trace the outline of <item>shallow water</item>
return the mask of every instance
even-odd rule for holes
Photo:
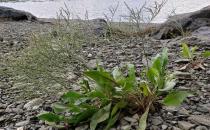
[[[128,15],[128,11],[124,3],[124,1],[130,6],[134,8],[141,6],[146,1],[150,6],[155,0],[33,0],[34,1],[16,2],[0,2],[0,6],[5,6],[12,7],[16,9],[24,10],[30,12],[36,16],[40,18],[56,18],[58,13],[61,8],[65,8],[65,3],[72,14],[72,18],[77,18],[79,17],[83,19],[84,19],[87,15],[84,14],[88,14],[88,19],[99,18],[104,18],[104,14],[110,16],[110,12],[108,8],[117,6],[119,2],[119,6],[118,9],[115,15],[114,20],[117,21],[126,20],[121,17],[122,16]],[[198,10],[208,5],[210,5],[210,0],[168,0],[168,1],[160,13],[154,21],[155,22],[164,22],[174,9],[176,13],[177,14],[184,13],[193,11]],[[162,0],[157,0],[155,1],[160,1]]]

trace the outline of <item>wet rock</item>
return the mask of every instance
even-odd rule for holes
[[[8,20],[21,21],[23,20],[36,21],[37,19],[35,16],[30,13],[24,11],[18,10],[12,8],[0,6],[0,20]]]
[[[24,105],[24,108],[28,110],[33,109],[35,107],[36,109],[36,107],[41,105],[43,102],[43,100],[39,98],[35,98],[37,99],[34,99],[30,101]]]
[[[188,122],[184,121],[178,121],[178,125],[180,129],[181,128],[183,130],[189,130],[195,126],[195,124],[192,124]]]

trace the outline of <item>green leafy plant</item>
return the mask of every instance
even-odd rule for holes
[[[71,91],[63,95],[60,102],[53,105],[54,112],[47,113],[43,113],[37,116],[41,119],[51,123],[52,125],[59,126],[63,123],[63,127],[72,127],[82,123],[90,122],[90,129],[95,130],[99,124],[101,129],[109,130],[117,121],[120,116],[128,112],[139,112],[143,114],[140,119],[139,124],[139,130],[144,130],[146,127],[147,118],[149,111],[155,109],[155,104],[160,103],[166,105],[170,105],[175,106],[180,105],[183,101],[189,94],[189,93],[182,91],[173,90],[175,83],[176,85],[174,76],[168,73],[167,68],[168,59],[167,48],[162,53],[154,58],[152,64],[145,72],[145,77],[138,81],[136,77],[136,73],[135,68],[133,64],[129,64],[124,68],[115,67],[112,73],[107,71],[99,66],[97,70],[89,70],[84,73],[86,79],[83,80],[82,84],[82,88],[80,92]],[[163,92],[167,94],[164,99],[162,98]],[[71,116],[66,116],[66,113],[71,113]]]
[[[210,51],[203,51],[202,53],[198,53],[197,51],[198,47],[195,46],[190,48],[186,43],[182,43],[181,52],[181,56],[184,58],[189,60],[189,63],[185,65],[180,69],[183,70],[184,70],[188,68],[199,69],[205,69],[204,66],[205,66],[204,64],[204,60],[209,57],[210,57]]]

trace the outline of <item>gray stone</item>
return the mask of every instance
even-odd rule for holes
[[[157,126],[158,125],[162,124],[163,123],[163,119],[160,117],[156,117],[151,120],[153,125]]]
[[[26,121],[22,121],[15,124],[15,126],[19,127],[28,125],[29,124],[29,120],[24,120]]]
[[[209,113],[210,111],[210,104],[199,104],[197,108],[198,111],[205,113]]]
[[[152,125],[150,129],[151,130],[159,130],[161,129],[157,126]]]
[[[189,120],[196,123],[202,124],[208,126],[210,126],[210,116],[204,115],[192,115],[187,119]]]
[[[129,125],[124,125],[126,126],[121,126],[121,130],[130,130],[131,128],[131,126]]]
[[[197,130],[207,130],[209,129],[205,126],[198,126],[194,129]]]
[[[102,65],[104,64],[99,60],[95,59],[90,60],[87,64],[87,67],[90,69],[96,69],[97,65],[97,64],[101,66]]]
[[[161,125],[162,130],[165,130],[169,127],[167,125]]]
[[[20,127],[18,128],[16,129],[18,130],[24,130],[24,127]]]
[[[124,117],[124,120],[129,121],[127,122],[133,123],[137,122],[137,119],[128,117]]]
[[[0,20],[11,20],[18,21],[25,20],[36,21],[37,19],[35,16],[30,13],[24,11],[18,10],[12,8],[0,6]]]
[[[174,126],[173,125],[172,130],[181,130],[181,129]]]
[[[38,106],[40,106],[43,102],[43,100],[39,98],[36,98],[30,101],[24,105],[24,108],[28,110],[33,109],[33,107]]]
[[[156,30],[152,35],[154,38],[159,39],[169,39],[173,38],[177,36],[186,35],[182,33],[188,32],[192,32],[200,28],[200,27],[207,26],[210,24],[210,6],[208,6],[200,10],[194,12],[177,15],[170,17],[169,18],[166,22],[159,26]]]
[[[195,124],[192,124],[188,122],[184,121],[178,121],[178,125],[180,129],[181,128],[183,130],[189,130],[195,126]]]
[[[83,125],[85,126],[80,126],[75,128],[75,130],[88,130],[89,126],[87,125]]]

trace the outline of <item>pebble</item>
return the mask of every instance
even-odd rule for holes
[[[184,121],[178,121],[178,125],[180,129],[181,128],[183,130],[189,130],[195,126],[195,124],[192,124],[188,122]]]
[[[205,126],[198,126],[194,129],[197,130],[207,130],[209,129]]]
[[[76,126],[75,130],[88,130],[89,126],[88,125],[85,125],[77,127]]]
[[[124,117],[124,120],[129,121],[127,122],[134,123],[138,121],[134,118],[128,117]]]
[[[38,106],[40,106],[43,102],[44,101],[40,98],[36,98],[30,101],[24,105],[24,108],[28,110],[33,109],[33,107]]]
[[[15,126],[19,127],[20,126],[25,126],[29,124],[29,120],[24,120],[26,121],[22,121],[15,124]]]
[[[199,123],[207,126],[210,126],[210,116],[204,115],[192,115],[187,119],[193,122]]]
[[[155,124],[155,126],[159,125],[163,123],[163,119],[160,117],[153,117],[151,121],[154,126]]]
[[[169,127],[167,125],[161,125],[162,130],[165,130]]]
[[[199,112],[208,113],[210,112],[210,104],[199,104],[197,108],[197,109]]]

